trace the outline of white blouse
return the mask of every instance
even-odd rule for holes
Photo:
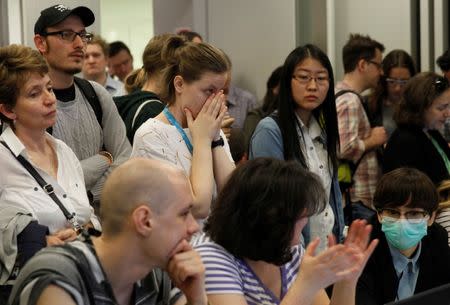
[[[91,221],[96,228],[101,228],[87,197],[81,165],[72,150],[64,143],[48,134],[47,135],[57,155],[58,168],[56,181],[52,176],[33,164],[33,162],[28,156],[25,146],[14,133],[12,129],[8,127],[0,136],[0,140],[5,142],[15,155],[0,143],[0,214],[2,209],[13,208],[30,213],[40,224],[48,227],[51,234],[62,229],[71,227],[60,208],[40,186],[31,175],[14,156],[21,155],[27,159],[35,168],[46,182],[52,184],[56,195],[70,213],[75,213],[79,224],[85,224]]]
[[[300,118],[296,115],[299,122],[301,130],[297,127],[297,131],[299,135],[300,145],[303,152],[306,156],[306,160],[309,170],[319,176],[325,190],[326,198],[329,199],[331,190],[332,178],[329,168],[329,162],[326,144],[321,138],[322,131],[316,119],[312,116],[311,116],[309,128],[303,124]],[[309,218],[311,240],[320,237],[321,241],[317,249],[317,254],[327,248],[327,236],[332,233],[335,217],[330,204],[327,204],[324,211]]]

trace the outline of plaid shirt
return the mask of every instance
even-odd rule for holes
[[[363,140],[370,136],[371,132],[371,128],[369,120],[358,96],[352,93],[346,93],[336,99],[336,103],[340,141],[340,147],[339,158],[353,161],[355,163],[362,157],[365,151],[365,145]],[[381,171],[378,162],[375,151],[370,151],[365,154],[358,167],[354,175],[354,184],[351,193],[351,202],[361,201],[366,205],[371,207],[376,185],[381,175]],[[334,89],[336,93],[343,89],[353,89],[343,82],[339,82]]]

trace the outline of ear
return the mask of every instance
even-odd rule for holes
[[[41,54],[42,54],[46,53],[48,49],[47,42],[44,37],[38,34],[37,33],[34,37],[34,42],[36,47]]]
[[[152,222],[154,215],[151,210],[148,206],[143,204],[134,209],[132,213],[131,218],[133,222],[134,227],[137,233],[142,236],[146,237],[150,235],[153,228]]]
[[[15,113],[11,108],[6,105],[2,103],[0,103],[0,113],[2,113],[5,117],[9,118],[9,119],[14,121],[17,117]]]
[[[430,217],[427,222],[427,225],[430,226],[433,224],[436,217],[436,211],[434,212],[430,215]]]
[[[367,64],[366,60],[362,59],[360,59],[357,64],[357,69],[360,71],[365,71]]]
[[[176,76],[175,77],[173,82],[174,84],[174,86],[176,93],[181,93],[183,91],[184,85],[184,80],[182,76],[178,75]]]
[[[382,219],[379,213],[377,211],[376,215],[377,213],[377,218],[379,223],[381,223]]]

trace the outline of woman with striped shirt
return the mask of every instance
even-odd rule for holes
[[[353,223],[344,244],[336,244],[334,237],[328,237],[328,248],[318,255],[314,254],[319,242],[319,238],[314,239],[305,250],[299,244],[300,233],[311,215],[318,213],[326,207],[327,199],[323,187],[317,175],[306,170],[297,161],[286,161],[267,158],[258,158],[240,166],[235,170],[219,195],[205,226],[205,234],[196,241],[195,248],[200,254],[206,269],[206,292],[211,303],[216,305],[291,304],[312,304],[316,305],[335,304],[353,305],[355,301],[355,285],[368,258],[376,246],[377,241],[369,242],[371,227],[361,220]],[[324,289],[334,283],[333,293],[330,301]]]

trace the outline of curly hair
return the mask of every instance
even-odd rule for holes
[[[424,126],[424,115],[426,110],[432,105],[433,101],[449,88],[449,84],[447,79],[433,72],[424,72],[416,75],[408,81],[404,89],[403,97],[399,103],[394,113],[394,121],[399,125],[407,125]]]
[[[414,168],[398,168],[385,174],[384,174],[378,183],[374,196],[374,207],[378,210],[384,208],[392,208],[404,206],[407,202],[407,206],[411,208],[422,208],[431,215],[438,208],[439,200],[437,189],[434,184],[426,174]]]
[[[43,76],[48,73],[48,67],[46,61],[38,51],[22,45],[13,44],[5,47],[0,47],[0,104],[4,104],[9,111],[15,107],[21,89],[29,78],[30,74],[37,73]],[[12,121],[4,115],[0,113],[0,119],[5,122],[11,125]]]
[[[230,253],[236,257],[254,260],[261,260],[278,265],[282,265],[291,259],[291,244],[294,237],[294,231],[296,223],[301,217],[308,217],[323,210],[327,202],[323,186],[316,175],[306,170],[297,161],[286,161],[268,158],[255,158],[236,168],[218,197],[213,207],[205,226],[205,232],[212,240],[223,247]]]

